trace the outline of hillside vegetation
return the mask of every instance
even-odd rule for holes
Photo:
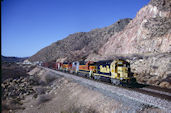
[[[73,61],[82,59],[86,59],[87,56],[92,53],[97,53],[102,46],[106,43],[111,36],[118,32],[119,32],[124,29],[126,25],[130,22],[131,19],[122,19],[124,20],[119,20],[119,21],[115,23],[110,26],[103,28],[99,29],[95,29],[89,32],[81,32],[75,33],[70,35],[64,39],[56,42],[47,47],[44,48],[38,52],[29,59],[31,61],[50,61],[60,59],[64,59],[69,61]]]

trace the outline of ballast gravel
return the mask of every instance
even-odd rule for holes
[[[169,113],[171,113],[171,102],[166,100],[155,97],[145,94],[140,93],[138,92],[125,89],[110,85],[109,85],[102,83],[86,79],[70,74],[57,71],[48,68],[40,67],[48,70],[49,70],[57,74],[58,75],[65,76],[63,77],[71,78],[75,81],[81,84],[82,84],[87,87],[100,92],[104,94],[104,95],[114,99],[127,105],[128,106],[129,106],[133,109],[130,112],[135,110],[144,110],[142,109],[154,106],[152,107],[157,107],[164,110]],[[128,112],[130,111],[126,111]]]

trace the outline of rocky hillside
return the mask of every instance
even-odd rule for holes
[[[108,59],[113,56],[120,54],[124,55],[126,54],[154,53],[171,52],[171,0],[151,0],[148,5],[144,6],[137,14],[133,20],[127,19],[120,20],[112,25],[104,28],[99,29],[95,29],[89,32],[81,32],[70,35],[64,39],[56,42],[47,47],[44,48],[38,52],[29,59],[31,61],[50,61],[55,60],[62,61],[67,60],[71,61],[85,59],[89,60],[93,60]]]
[[[171,79],[170,77],[171,73],[170,69],[171,69],[170,61],[171,51],[171,0],[151,0],[148,4],[141,9],[133,20],[127,19],[120,20],[112,25],[101,29],[95,29],[89,32],[83,32],[72,34],[62,40],[58,41],[47,47],[41,50],[29,59],[31,61],[53,61],[51,60],[64,61],[89,60],[96,61],[103,60],[112,59],[120,57],[127,59],[131,63],[132,71],[138,75],[137,78],[139,82],[141,82],[155,85],[159,85],[163,87],[169,87],[170,89],[171,83]]]
[[[73,34],[70,35],[64,39],[56,42],[47,47],[44,48],[38,52],[29,59],[31,61],[50,61],[58,59],[59,60],[67,60],[71,61],[83,59],[86,59],[87,56],[92,53],[96,53],[98,52],[100,47],[104,45],[108,40],[108,39],[116,33],[122,31],[125,27],[130,21],[132,19],[122,19],[124,20],[119,20],[119,21],[115,23],[110,26],[103,28],[99,29],[95,29],[89,32],[80,32]]]
[[[144,53],[154,53],[171,52],[171,1],[169,0],[151,0],[149,4],[144,7],[138,12],[136,16],[122,31],[115,34],[110,38],[98,52],[101,56],[109,57],[118,54],[128,54],[139,53],[137,54]]]

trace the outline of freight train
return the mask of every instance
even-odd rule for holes
[[[95,62],[91,61],[86,61],[88,62],[82,61],[78,61],[70,63],[66,62],[60,63],[62,62],[50,62],[42,63],[42,66],[54,69],[60,71],[68,72],[69,73],[73,73],[78,75],[87,77],[92,78],[97,80],[102,79],[106,79],[110,80],[111,83],[115,85],[122,85],[135,84],[136,82],[136,80],[132,72],[131,71],[130,67],[130,63],[124,60],[120,59],[116,60],[107,60]]]

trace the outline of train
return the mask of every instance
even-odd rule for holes
[[[48,62],[42,63],[42,66],[60,71],[66,72],[82,76],[97,80],[101,80],[105,79],[109,80],[112,84],[117,85],[123,85],[121,86],[134,84],[136,83],[136,79],[134,75],[131,71],[130,67],[130,63],[125,60],[121,59],[116,59],[118,60],[105,60],[96,62],[92,61],[84,61],[66,62]]]

